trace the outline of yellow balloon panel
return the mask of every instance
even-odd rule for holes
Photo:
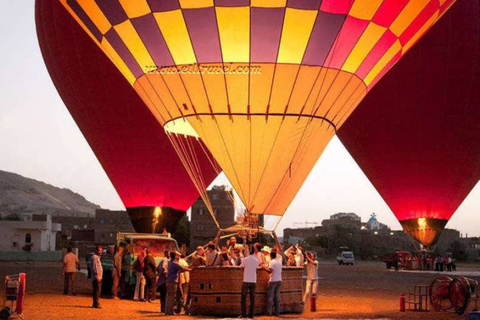
[[[291,1],[277,0],[242,2],[219,0],[140,0],[137,7],[132,0],[93,1],[89,0],[59,0],[126,77],[161,124],[173,134],[198,135],[205,143],[237,190],[248,210],[256,213],[283,214],[330,138],[348,117],[368,91],[437,20],[455,0],[421,0],[409,1],[353,0]]]
[[[306,177],[335,132],[334,127],[323,119],[306,117],[288,116],[269,116],[268,120],[263,116],[235,115],[231,117],[224,115],[213,118],[208,116],[190,117],[189,121],[206,145],[222,168],[244,203],[249,212],[260,214],[282,215],[298,191]]]

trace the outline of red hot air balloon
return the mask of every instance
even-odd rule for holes
[[[480,178],[480,70],[480,13],[478,0],[457,1],[450,10],[429,32],[375,87],[346,122],[338,134],[340,139],[397,217],[406,232],[426,247],[433,245],[450,218]]]
[[[186,211],[200,195],[189,177],[163,129],[133,89],[113,64],[89,38],[60,2],[52,0],[36,1],[36,21],[39,44],[49,73],[63,101],[100,162],[127,209],[135,229],[139,232],[159,231],[165,227],[169,230],[173,230]],[[205,189],[217,175],[207,156],[199,157],[199,166],[204,168]],[[201,146],[195,141],[190,141],[192,145],[201,150]]]

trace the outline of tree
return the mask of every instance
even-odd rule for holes
[[[188,247],[190,244],[190,222],[187,217],[186,214],[179,222],[176,227],[171,233],[172,233],[172,237],[176,240],[180,247],[183,243],[184,244]]]

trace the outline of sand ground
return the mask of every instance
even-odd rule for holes
[[[399,312],[399,298],[401,294],[411,292],[415,284],[428,284],[440,274],[433,272],[425,273],[387,270],[381,262],[360,262],[353,266],[340,266],[332,261],[321,261],[319,267],[319,292],[316,302],[317,312],[311,312],[308,303],[305,307],[305,312],[300,315],[283,315],[279,318],[292,319],[406,319],[465,319],[451,312],[417,312],[411,311]],[[0,277],[21,272],[27,272],[27,293],[24,310],[25,319],[41,320],[46,319],[112,319],[121,320],[163,318],[159,313],[159,303],[147,303],[122,300],[102,299],[102,309],[91,309],[90,282],[83,273],[77,275],[77,296],[62,296],[63,280],[61,273],[61,263],[33,263],[1,262],[0,267]],[[456,274],[466,275],[480,281],[480,265],[458,266]],[[174,319],[190,319],[194,317],[183,315],[168,317]],[[269,319],[273,317],[260,316],[255,319]],[[4,285],[0,289],[1,298],[4,294]]]

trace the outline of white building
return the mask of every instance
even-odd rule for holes
[[[14,251],[18,252],[27,251],[36,252],[55,251],[56,233],[61,231],[61,224],[53,223],[50,215],[46,215],[44,221],[0,221],[0,251]]]

